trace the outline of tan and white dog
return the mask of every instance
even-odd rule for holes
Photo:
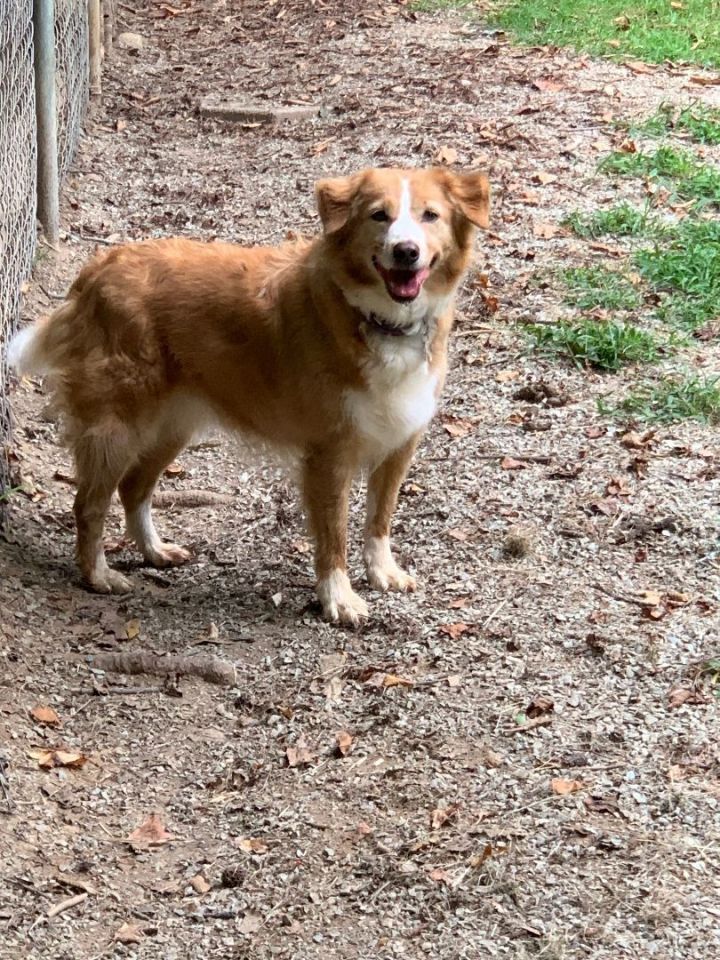
[[[213,422],[297,454],[301,464],[303,496],[314,540],[318,595],[327,619],[356,625],[369,612],[366,602],[353,591],[346,568],[348,497],[354,477],[364,469],[368,475],[364,557],[369,582],[376,589],[413,590],[416,582],[394,562],[388,535],[399,489],[419,439],[431,419],[445,376],[454,294],[470,259],[476,226],[488,227],[489,187],[486,175],[442,170],[370,169],[348,177],[320,181],[315,189],[324,232],[320,238],[271,249],[171,239],[120,246],[98,256],[81,271],[63,303],[50,317],[17,334],[10,347],[10,361],[19,373],[48,374],[76,466],[77,555],[82,576],[94,591],[123,593],[132,585],[106,564],[102,531],[111,499],[118,487],[130,535],[148,562],[161,567],[184,562],[190,554],[181,547],[160,540],[151,517],[152,494],[160,474],[200,429]]]

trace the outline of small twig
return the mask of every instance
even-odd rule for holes
[[[212,656],[161,656],[140,651],[136,652],[97,654],[93,659],[93,667],[100,670],[122,673],[133,675],[146,674],[158,676],[195,676],[208,682],[220,685],[235,685],[237,677],[236,667],[231,663]]]
[[[82,233],[75,234],[73,235],[82,240],[96,243],[104,245],[113,246],[117,244],[117,240],[112,240],[92,235]]]
[[[153,497],[153,506],[158,509],[164,509],[176,507],[185,508],[190,508],[227,505],[235,502],[235,498],[231,495],[210,491],[196,490],[163,491],[156,493]]]
[[[502,609],[509,601],[510,597],[506,597],[505,599],[501,601],[489,615],[485,621],[482,625],[481,630],[486,630],[489,625],[492,621]]]
[[[38,284],[41,290],[48,298],[52,300],[61,301],[66,299],[65,293],[54,293],[50,291],[42,284]]]
[[[615,600],[633,605],[644,607],[650,605],[645,601],[644,601],[639,598],[635,598],[614,593],[609,589],[598,583],[594,583],[592,586],[599,591]]]
[[[44,237],[40,237],[38,242],[43,246],[47,247],[57,253],[61,252],[59,246],[52,243],[45,238]]]
[[[49,908],[46,913],[48,920],[67,910],[83,902],[88,899],[89,893],[85,892],[69,898]]]
[[[536,455],[520,453],[495,453],[493,454],[480,454],[475,456],[476,459],[485,460],[491,460],[508,458],[520,461],[544,464],[549,464],[553,462],[552,456],[546,455]]]
[[[552,716],[541,716],[529,721],[526,723],[510,729],[508,732],[512,734],[523,733],[527,732],[538,727],[550,724],[552,721]]]
[[[7,807],[8,813],[11,813],[13,809],[13,804],[10,796],[9,787],[9,781],[7,777],[8,761],[3,755],[0,755],[0,790],[2,790],[3,796]]]
[[[481,325],[457,330],[454,335],[456,338],[482,332],[492,332],[495,328],[488,325]]]

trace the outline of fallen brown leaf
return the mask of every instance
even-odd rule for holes
[[[551,780],[551,789],[554,794],[563,796],[568,795],[583,789],[584,785],[583,781],[560,778],[555,778]]]
[[[460,808],[460,803],[456,803],[443,808],[436,808],[431,813],[431,825],[432,829],[437,830],[457,813]]]
[[[450,878],[448,872],[441,868],[434,868],[429,871],[429,877],[434,881],[440,883],[444,883],[450,887]]]
[[[540,695],[533,699],[524,712],[528,718],[533,719],[554,712],[554,702],[552,698],[548,696]]]
[[[563,231],[563,229],[559,224],[545,221],[535,221],[533,224],[533,233],[535,237],[543,239],[551,239],[555,237]]]
[[[207,893],[211,890],[211,885],[202,874],[196,874],[190,881],[190,885],[197,893],[202,895]]]
[[[630,60],[625,62],[625,66],[629,68],[633,72],[637,74],[649,74],[655,72],[654,68],[645,62],[638,60]]]
[[[127,944],[138,944],[143,940],[144,936],[141,928],[139,924],[126,922],[121,925],[115,933],[113,939],[116,942]]]
[[[295,746],[286,748],[286,757],[288,762],[288,766],[292,768],[308,765],[313,761],[314,755],[307,745],[302,736]]]
[[[469,596],[461,596],[450,601],[448,605],[449,609],[464,609],[471,605],[472,598]],[[458,537],[457,539],[467,540],[467,536],[463,537]]]
[[[555,175],[547,172],[541,171],[535,174],[532,177],[533,182],[543,185],[547,185],[558,181],[558,177]]]
[[[455,164],[458,160],[458,153],[456,149],[447,146],[443,146],[434,154],[434,162],[446,165]]]
[[[236,841],[235,842],[238,848],[249,854],[265,854],[268,850],[268,846],[266,842],[257,838],[241,838]]]
[[[439,627],[439,631],[455,640],[471,629],[471,624],[464,622],[458,622],[450,624],[445,624]]]
[[[336,733],[336,749],[338,754],[343,757],[347,756],[354,744],[354,737],[347,731],[343,730]]]
[[[53,726],[59,726],[61,722],[59,717],[55,710],[51,707],[42,705],[38,705],[30,711],[32,717],[35,721],[44,725]]]
[[[466,437],[474,428],[474,424],[472,420],[446,415],[442,420],[444,430],[451,436],[458,439]]]
[[[651,446],[656,440],[656,433],[653,429],[641,434],[634,431],[629,431],[621,436],[620,441],[626,448],[643,450]]]
[[[661,593],[655,590],[643,590],[638,595],[638,601],[642,606],[655,607],[660,605],[663,598]]]
[[[601,813],[622,816],[622,812],[619,807],[618,801],[616,797],[608,796],[596,796],[586,796],[583,801],[587,809],[595,813]]]
[[[469,537],[471,532],[462,528],[452,528],[447,531],[448,536],[455,540],[462,542],[467,541]],[[452,606],[452,603],[449,605]]]
[[[508,456],[505,456],[500,463],[500,468],[505,471],[523,470],[528,468],[528,464],[524,461],[521,461]]]
[[[474,854],[470,857],[468,863],[472,868],[476,869],[483,865],[486,861],[492,857],[494,852],[493,848],[490,844],[486,844],[482,851]]]
[[[626,478],[621,476],[616,476],[610,478],[606,485],[605,492],[607,496],[616,497],[629,497],[633,494]]]
[[[707,699],[701,692],[693,688],[685,686],[675,686],[669,691],[668,698],[668,706],[673,709],[677,708],[687,703],[693,705],[706,703]]]
[[[132,846],[139,847],[151,847],[163,845],[174,838],[165,828],[162,820],[158,814],[151,814],[149,818],[129,835],[127,839]]]
[[[259,915],[251,913],[247,913],[240,922],[237,928],[239,932],[246,935],[255,933],[262,927],[262,917]]]
[[[78,769],[85,765],[89,757],[79,752],[52,748],[51,749],[41,748],[28,751],[28,755],[33,759],[37,760],[39,766],[44,769],[50,769],[54,767],[64,767],[72,769]]]
[[[564,89],[564,85],[561,81],[550,78],[541,78],[532,82],[532,86],[539,91],[544,92],[558,92]]]
[[[414,685],[414,681],[394,674],[385,674],[381,685],[385,688],[398,686],[411,687]]]

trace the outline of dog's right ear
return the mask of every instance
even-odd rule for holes
[[[349,218],[351,205],[356,192],[358,184],[355,176],[341,178],[325,179],[317,182],[315,188],[318,209],[323,225],[325,234],[331,234],[342,228]]]

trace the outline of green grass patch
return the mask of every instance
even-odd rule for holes
[[[588,239],[594,239],[604,236],[626,237],[652,235],[660,229],[657,218],[652,216],[648,207],[638,208],[626,202],[622,202],[611,207],[595,211],[589,215],[573,211],[563,222],[570,227],[577,236]]]
[[[661,146],[653,153],[634,152],[636,153],[614,152],[605,157],[600,163],[598,168],[601,172],[622,176],[645,176],[655,180],[670,189],[675,196],[682,200],[696,200],[699,204],[708,203],[720,205],[720,169],[710,165],[701,163],[691,151],[683,150],[668,146]]]
[[[639,387],[621,402],[615,412],[622,412],[652,422],[669,423],[690,419],[713,424],[720,422],[720,377],[705,377],[694,375],[666,379],[658,383],[647,384]]]
[[[655,362],[660,356],[660,345],[653,335],[632,325],[610,321],[606,322],[584,319],[577,322],[562,321],[552,325],[530,325],[526,328],[537,349],[566,356],[579,366],[589,366],[601,370],[614,372],[629,364]]]
[[[661,320],[686,329],[693,329],[720,315],[720,221],[686,221],[669,232],[665,243],[635,252],[633,261],[641,276],[659,292],[668,294],[657,310]]]
[[[666,103],[660,105],[656,113],[641,123],[632,127],[635,132],[649,136],[666,136],[673,133],[685,134],[696,142],[713,145],[720,144],[720,109],[711,107],[699,102],[695,102],[684,108],[678,108]]]
[[[577,50],[619,58],[632,57],[655,63],[685,61],[709,67],[720,67],[720,8],[716,0],[683,0],[680,10],[666,0],[541,0],[498,0],[492,18],[495,23],[507,30],[518,40],[531,45],[550,44],[573,47]]]
[[[600,267],[567,268],[562,275],[568,289],[565,298],[566,302],[581,309],[601,308],[611,310],[635,310],[642,304],[642,297],[629,280],[620,273]]]

